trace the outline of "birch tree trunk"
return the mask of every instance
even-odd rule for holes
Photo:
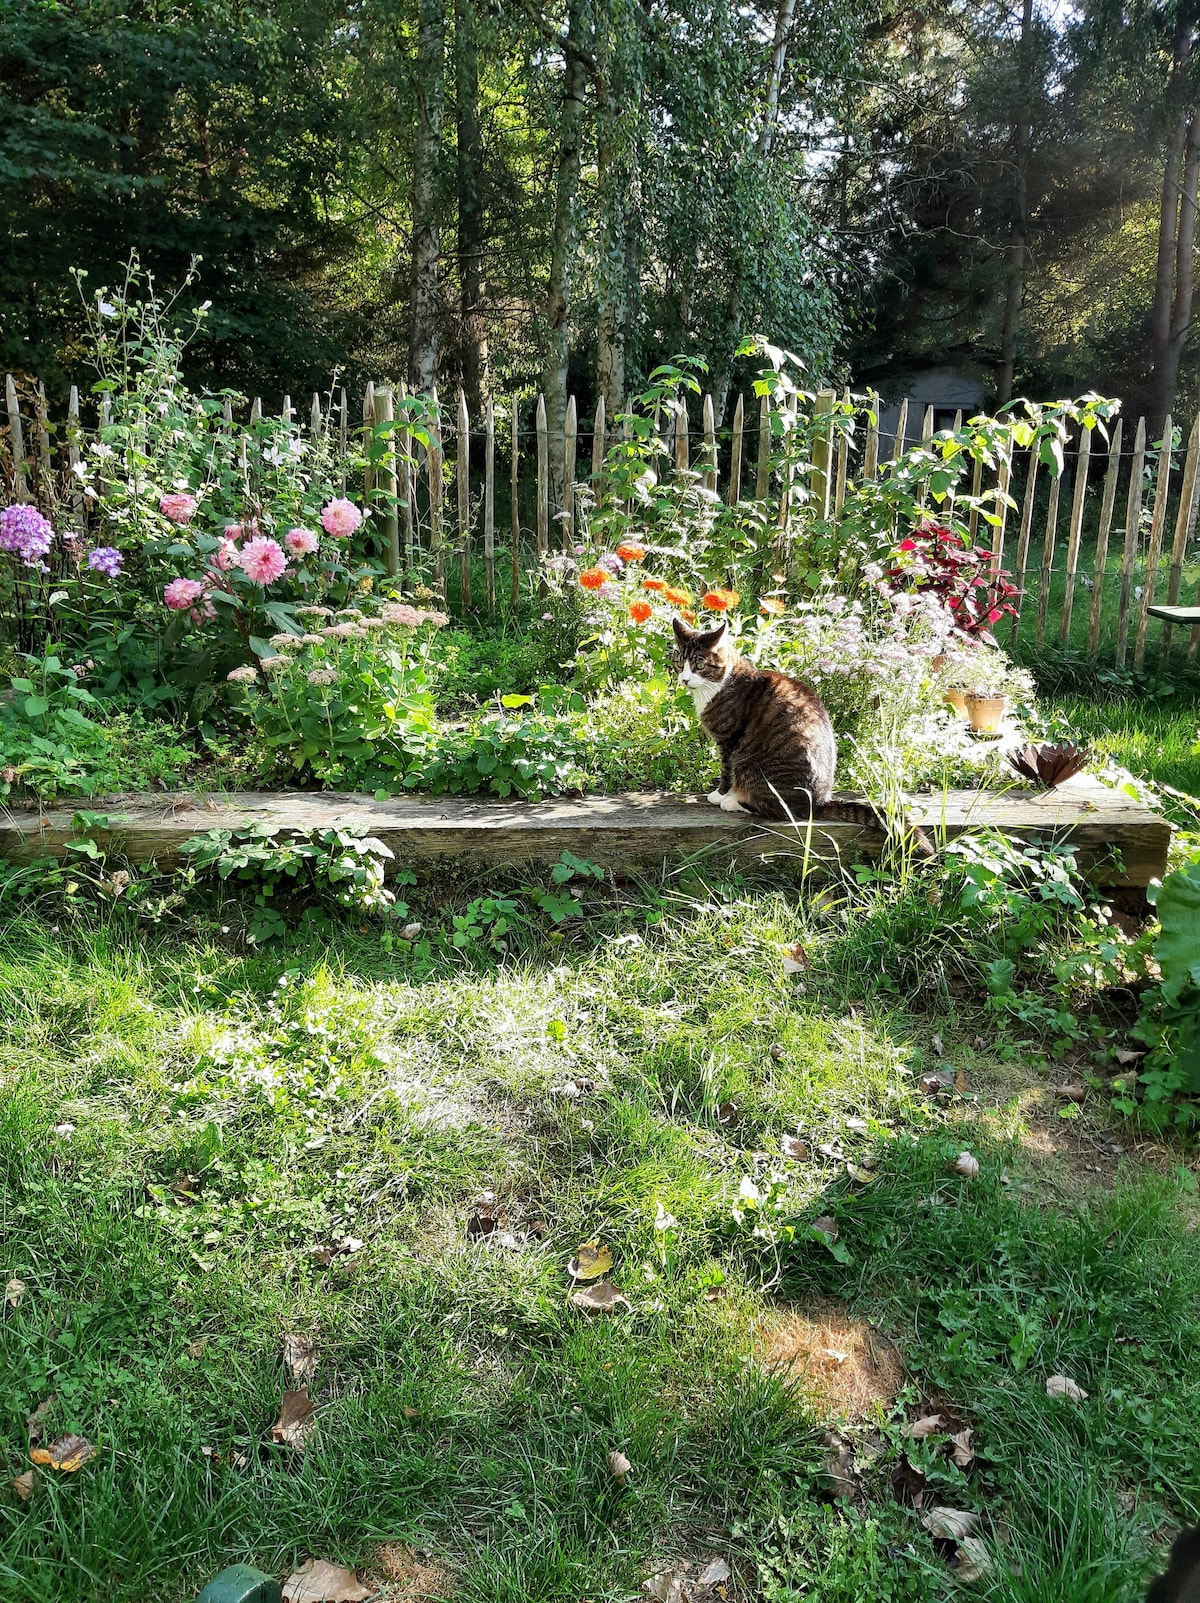
[[[485,309],[486,290],[484,272],[485,232],[480,131],[477,23],[475,0],[455,0],[455,65],[457,144],[457,188],[462,382],[472,417],[481,415],[483,400],[489,392],[489,364]]]
[[[1161,195],[1154,296],[1151,313],[1151,354],[1152,358],[1150,420],[1153,430],[1159,430],[1174,404],[1179,369],[1191,317],[1198,171],[1198,144],[1200,137],[1195,92],[1191,84],[1192,23],[1188,7],[1181,6],[1175,26],[1169,93],[1171,112]]]
[[[409,345],[409,385],[415,392],[428,393],[435,383],[437,367],[438,288],[440,256],[438,183],[444,95],[445,0],[419,0],[416,81],[417,126],[413,162]]]
[[[597,118],[597,195],[599,218],[597,289],[599,308],[597,339],[598,388],[604,398],[608,417],[615,417],[625,404],[626,335],[630,300],[628,235],[635,207],[629,133],[632,122],[636,127],[638,104],[630,105],[618,66],[620,53],[630,47],[628,37],[619,26],[614,29],[607,19],[598,32],[596,58]]]
[[[1033,0],[1023,0],[1019,53],[1018,105],[1013,126],[1014,178],[1013,211],[1006,275],[1005,303],[1001,337],[1000,362],[997,377],[996,405],[1003,405],[1011,399],[1014,379],[1016,339],[1022,307],[1028,232],[1028,170],[1032,115],[1031,100]]]
[[[778,111],[787,56],[788,38],[796,10],[796,0],[777,0],[775,25],[762,109],[751,157],[765,164],[770,162],[778,119]],[[732,264],[732,275],[726,311],[726,349],[721,354],[719,367],[714,377],[714,399],[717,419],[723,422],[728,403],[731,378],[733,349],[740,336],[747,268],[741,253],[736,252]]]
[[[569,0],[567,36],[563,45],[565,61],[558,129],[559,137],[551,259],[545,314],[547,351],[543,386],[546,404],[551,479],[557,507],[562,505],[564,466],[564,437],[567,396],[571,284],[571,262],[577,240],[576,201],[579,186],[586,73],[584,50],[585,10],[583,0]]]

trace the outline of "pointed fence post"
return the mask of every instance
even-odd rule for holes
[[[735,408],[732,429],[729,482],[727,500],[730,506],[735,506],[741,497],[741,488],[744,436],[744,396],[739,392]]]
[[[876,478],[878,469],[879,438],[878,429],[879,395],[871,391],[868,395],[868,408],[870,413],[865,442],[862,475],[864,481],[872,481]]]
[[[548,434],[544,395],[539,393],[535,421],[537,448],[537,479],[536,534],[539,562],[546,556],[548,549],[549,501]]]
[[[593,503],[598,504],[601,497],[601,480],[604,469],[606,442],[606,408],[603,393],[597,399],[593,428],[591,467]]]
[[[10,447],[13,465],[14,494],[23,498],[28,492],[27,487],[25,445],[17,391],[13,376],[9,373],[6,377],[6,402],[10,435]]]
[[[470,559],[471,543],[469,478],[470,468],[470,423],[465,391],[460,387],[458,399],[456,458],[457,508],[459,554],[460,605],[465,611],[471,607],[471,580]]]
[[[393,436],[390,428],[386,434],[387,448],[375,475],[376,493],[383,496],[383,505],[375,511],[375,519],[384,543],[386,567],[389,575],[396,576],[401,572],[401,561],[397,495],[397,483]],[[394,423],[394,400],[391,386],[381,386],[373,392],[373,426],[379,430]]]
[[[830,476],[832,452],[831,415],[834,402],[834,392],[822,389],[816,395],[813,415],[812,466],[810,481],[810,494],[813,513],[819,519],[825,519],[829,516],[830,498]]]
[[[900,404],[895,433],[893,439],[893,445],[891,461],[895,463],[903,456],[906,449],[907,427],[909,404],[908,397],[903,397]]]
[[[341,386],[340,395],[338,435],[339,453],[339,480],[340,490],[344,494],[346,483],[345,467],[348,450],[348,424],[349,412],[347,390]]]
[[[512,539],[511,562],[511,607],[515,615],[519,602],[519,556],[520,534],[519,493],[519,399],[514,396],[511,409],[511,525]]]
[[[1081,434],[1077,455],[1074,490],[1067,544],[1065,586],[1060,625],[1060,644],[1069,643],[1077,571],[1082,533],[1085,495],[1087,491],[1090,462],[1091,430],[1084,429]]]
[[[364,393],[362,412],[364,450],[369,444],[375,421],[375,387],[373,381],[368,381]],[[368,465],[363,469],[363,485],[364,499],[368,515],[373,514],[373,502],[376,479],[373,468]],[[251,412],[251,423],[255,421],[255,416],[253,406]],[[245,439],[243,438],[243,455],[245,451]],[[259,404],[256,399],[255,405]]]
[[[1114,511],[1119,472],[1122,434],[1122,421],[1118,419],[1109,445],[1108,464],[1105,476],[1101,514],[1093,563],[1093,583],[1089,615],[1087,650],[1089,657],[1094,659],[1098,653],[1109,540]]]
[[[310,436],[314,442],[319,441],[324,431],[324,423],[320,393],[314,391],[310,411]]]
[[[718,464],[713,401],[711,394],[706,394],[703,399],[702,412],[702,423],[704,442],[704,452],[702,469],[704,489],[715,497],[717,489]]]
[[[755,494],[755,498],[760,501],[766,499],[769,489],[771,466],[771,456],[770,397],[764,394],[760,399]]]
[[[1195,528],[1197,487],[1197,459],[1200,448],[1200,414],[1194,421],[1189,439],[1180,501],[1177,513],[1175,532],[1170,558],[1167,599],[1168,606],[1178,604],[1185,554]],[[1170,653],[1172,628],[1169,622],[1163,621],[1160,651],[1160,667],[1165,667]]]
[[[1134,650],[1134,664],[1139,670],[1144,664],[1146,634],[1149,618],[1149,608],[1153,603],[1170,486],[1173,432],[1172,419],[1168,414],[1163,426],[1163,433],[1156,468],[1156,485],[1142,594],[1137,615]]]
[[[1043,648],[1045,639],[1057,529],[1059,503],[1062,479],[1062,473],[1055,473],[1051,480],[1050,493],[1044,542],[1035,636],[1035,645],[1039,651]]]
[[[415,560],[415,490],[412,435],[408,424],[407,390],[403,379],[400,384],[401,419],[402,425],[397,434],[395,456],[403,535],[403,569],[406,575],[412,573]]]
[[[488,613],[493,614],[496,609],[495,534],[495,431],[493,398],[489,395],[486,402],[485,415],[485,475],[483,529],[486,599]]]
[[[1015,578],[1021,593],[1016,600],[1016,611],[1013,617],[1011,635],[1013,642],[1017,640],[1023,615],[1025,594],[1027,586],[1029,553],[1031,542],[1037,480],[1040,463],[1039,453],[1035,450],[1029,452],[1029,462],[1018,542],[1015,571]]]
[[[430,530],[430,545],[433,589],[443,601],[446,596],[446,583],[443,514],[443,446],[440,408],[435,383],[430,390],[430,443],[426,456],[428,479]]]
[[[80,447],[82,436],[80,421],[79,391],[73,384],[70,389],[66,429],[66,446],[70,487],[69,496],[74,516],[82,524],[85,514],[85,503],[80,480],[75,470],[82,460]]]
[[[1146,449],[1146,422],[1142,416],[1136,430],[1127,500],[1125,534],[1121,569],[1115,659],[1117,665],[1123,667],[1126,661],[1133,582],[1137,552],[1140,542],[1140,529],[1144,484],[1144,472]]]
[[[34,392],[34,425],[38,451],[39,470],[43,491],[48,493],[52,475],[51,444],[46,393],[42,381],[38,378]]]
[[[675,424],[674,441],[674,460],[676,471],[688,471],[690,463],[689,421],[686,398],[682,393],[678,399],[674,420]]]
[[[564,424],[564,464],[562,546],[564,551],[569,551],[575,541],[575,479],[578,429],[576,400],[572,394],[568,400]]]

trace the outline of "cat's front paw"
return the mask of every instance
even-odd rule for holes
[[[721,806],[723,799],[723,793],[718,788],[707,794],[706,801],[712,805]]]
[[[730,792],[720,798],[719,805],[721,810],[729,812],[746,812],[747,810],[739,800],[734,792]]]

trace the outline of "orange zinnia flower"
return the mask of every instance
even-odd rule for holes
[[[737,604],[740,598],[737,592],[719,589],[714,589],[707,592],[702,598],[702,604],[710,610],[723,611],[729,607]]]
[[[635,543],[621,543],[616,549],[616,553],[625,563],[631,563],[643,560],[646,554],[645,548]]]
[[[668,586],[663,588],[664,599],[673,606],[682,607],[691,605],[692,599],[688,592]]]
[[[765,597],[760,600],[760,608],[765,614],[779,615],[785,612],[786,604],[783,599],[776,597]]]
[[[665,592],[666,585],[664,580],[656,578],[648,578],[643,580],[643,588],[649,591],[656,592]]]
[[[643,623],[651,616],[652,610],[650,604],[641,600],[633,602],[629,610],[631,619],[636,623]]]
[[[583,571],[578,578],[582,587],[592,590],[599,590],[610,580],[611,576],[607,571],[601,568],[595,567]]]

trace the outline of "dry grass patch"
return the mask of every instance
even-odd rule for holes
[[[780,1311],[761,1321],[754,1334],[755,1358],[771,1371],[793,1381],[839,1418],[853,1419],[873,1412],[877,1406],[891,1408],[904,1381],[903,1365],[895,1348],[864,1319],[855,1318],[831,1303],[812,1309],[807,1315]]]
[[[455,1576],[448,1568],[431,1559],[419,1557],[405,1543],[389,1543],[377,1549],[372,1558],[371,1570],[385,1582],[381,1596],[389,1600],[410,1600],[414,1603],[436,1603],[454,1597],[456,1590]]]

